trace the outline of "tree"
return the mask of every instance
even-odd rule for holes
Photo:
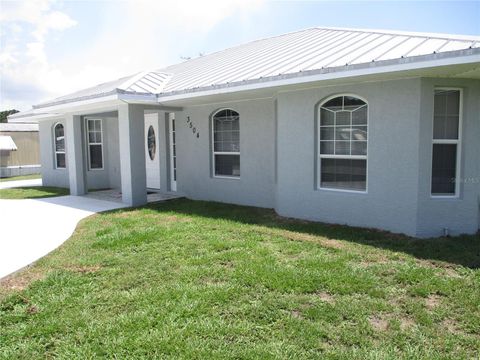
[[[10,109],[12,110],[0,111],[0,123],[5,123],[7,122],[7,118],[8,116],[19,112],[19,111],[15,109]]]

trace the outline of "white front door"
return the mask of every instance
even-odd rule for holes
[[[145,145],[146,167],[146,180],[147,188],[160,189],[160,175],[159,136],[158,126],[159,124],[158,114],[145,114]]]
[[[169,113],[169,129],[170,135],[169,133],[170,151],[170,185],[171,191],[177,191],[177,182],[176,184],[177,176],[177,163],[176,142],[175,119],[175,113]]]

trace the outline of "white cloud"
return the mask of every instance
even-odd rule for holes
[[[179,56],[178,48],[191,49],[193,41],[203,38],[222,21],[229,19],[236,25],[241,16],[257,10],[265,0],[252,0],[156,1],[138,0],[104,3],[112,11],[107,11],[100,24],[95,24],[99,30],[93,39],[79,39],[87,42],[82,44],[82,49],[61,58],[52,58],[48,51],[53,35],[77,25],[80,30],[93,24],[83,23],[79,16],[76,20],[64,11],[59,10],[61,4],[46,0],[9,3],[0,15],[0,20],[5,31],[4,23],[10,25],[7,36],[1,35],[8,39],[0,51],[0,70],[11,86],[2,96],[2,108],[10,107],[27,108],[32,104],[103,82],[152,68],[156,68],[177,61]],[[24,97],[20,91],[29,85],[36,91],[24,90],[30,97]],[[89,7],[89,11],[95,11],[95,2],[83,5]]]
[[[55,68],[49,63],[45,48],[50,31],[61,31],[76,25],[76,21],[71,18],[65,13],[52,9],[53,2],[49,0],[38,0],[32,1],[2,2],[2,10],[0,14],[0,21],[3,29],[2,38],[4,45],[0,51],[0,71],[2,75],[2,108],[26,108],[30,105],[28,101],[33,99],[25,94],[39,94],[43,91],[37,89],[44,89],[45,95],[53,94],[48,87],[49,81],[45,82],[48,75],[56,72]],[[29,91],[29,86],[36,91]]]

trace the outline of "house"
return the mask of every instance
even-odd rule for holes
[[[0,123],[0,178],[7,177],[40,173],[39,133],[38,127],[38,123],[25,123],[9,122],[7,123]]]
[[[89,189],[118,188],[124,203],[134,206],[147,203],[147,189],[179,193],[189,198],[273,208],[281,215],[310,220],[384,229],[419,237],[478,232],[480,216],[480,37],[332,28],[312,28],[248,43],[157,70],[148,71],[109,82],[33,106],[32,110],[11,117],[36,119],[39,123],[43,181],[45,185],[69,187],[72,194],[83,195]]]

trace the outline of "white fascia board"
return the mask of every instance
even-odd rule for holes
[[[118,100],[129,103],[136,104],[157,104],[157,96],[154,94],[131,94],[125,93],[127,94],[118,94]]]
[[[47,107],[43,107],[35,110],[43,112],[73,112],[82,111],[83,109],[88,110],[92,108],[107,107],[114,107],[120,104],[120,102],[157,104],[157,99],[155,95],[151,94],[143,94],[139,95],[133,94],[123,94],[119,93],[102,97],[97,97],[89,99],[64,103]]]
[[[27,117],[30,119],[42,120],[59,117],[67,113],[75,113],[84,112],[89,113],[97,111],[115,110],[118,105],[125,102],[133,104],[145,104],[158,105],[157,99],[155,95],[116,94],[112,95],[84,100],[60,104],[42,108],[34,109],[34,112],[40,112],[43,114],[37,114]]]
[[[33,114],[22,118],[22,121],[27,122],[33,122],[37,123],[45,120],[49,120],[61,118],[63,117],[63,115],[58,113],[43,113],[41,114]]]
[[[34,112],[47,112],[51,113],[54,112],[58,112],[63,113],[72,112],[72,108],[78,109],[76,108],[88,107],[91,105],[96,105],[100,104],[105,105],[115,104],[118,100],[118,95],[116,94],[103,97],[98,97],[77,101],[67,102],[49,106],[34,109]]]
[[[285,86],[345,78],[399,72],[404,71],[439,67],[443,66],[465,64],[480,62],[480,53],[477,54],[420,61],[410,61],[406,58],[401,60],[406,62],[390,65],[383,65],[376,63],[371,63],[369,67],[364,67],[359,69],[345,70],[339,70],[310,75],[300,73],[296,76],[280,75],[271,80],[265,79],[260,79],[248,84],[230,85],[221,85],[206,89],[189,92],[167,94],[163,95],[158,95],[158,102],[162,102],[187,99],[205,96],[222,94],[262,89],[273,87]]]

